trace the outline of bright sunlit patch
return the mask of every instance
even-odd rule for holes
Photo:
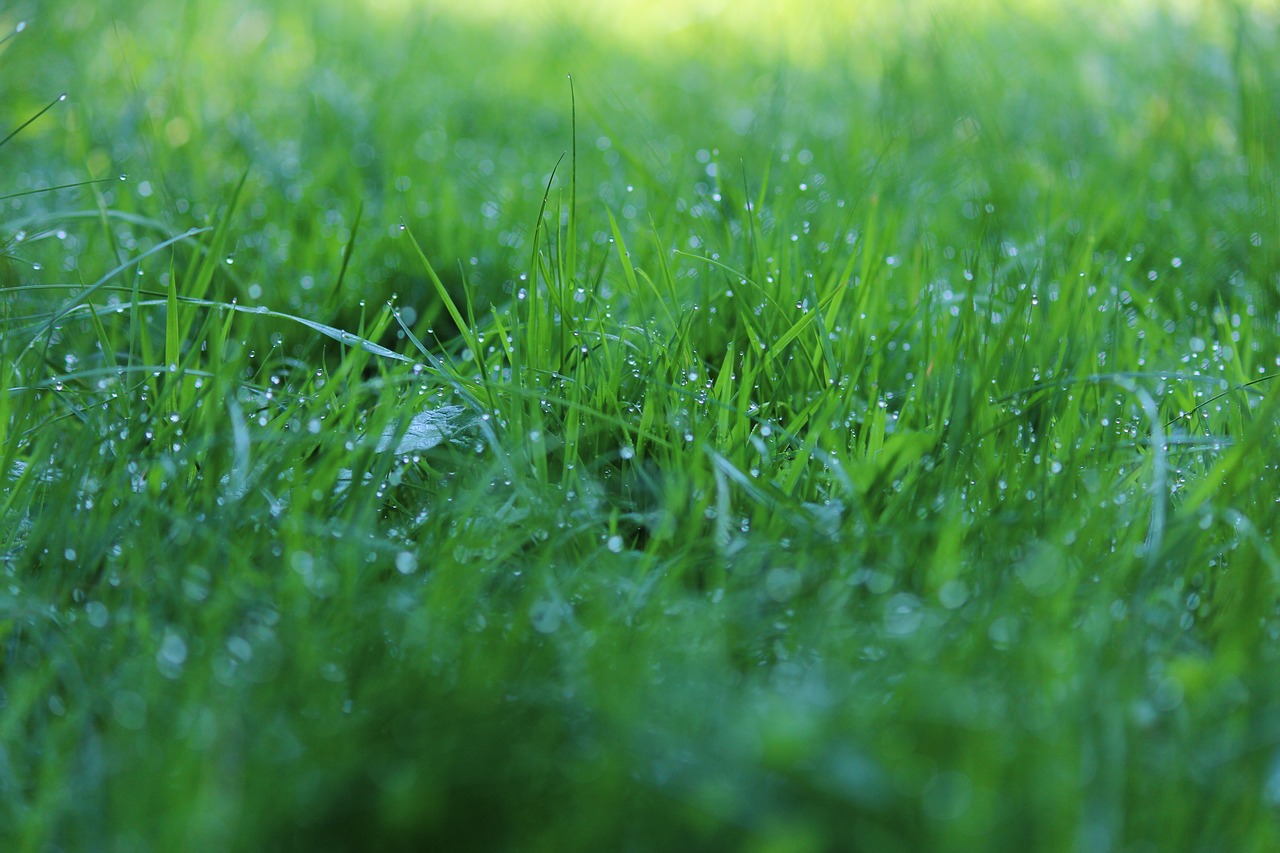
[[[796,64],[815,65],[839,56],[848,61],[870,60],[903,36],[953,24],[973,26],[975,21],[1009,19],[1049,23],[1064,16],[1089,15],[1099,32],[1123,32],[1150,15],[1163,14],[1204,22],[1206,17],[1220,22],[1221,14],[1206,15],[1203,0],[1114,0],[1065,6],[1052,0],[851,0],[847,3],[818,0],[620,0],[604,5],[591,0],[543,0],[534,4],[512,0],[470,0],[464,4],[448,0],[362,0],[374,16],[396,19],[417,12],[537,30],[570,26],[585,33],[616,42],[637,53],[714,53],[728,49],[783,54]],[[1249,7],[1256,13],[1280,11],[1280,0],[1259,0]]]

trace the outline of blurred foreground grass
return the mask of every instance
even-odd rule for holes
[[[1280,302],[1276,176],[1280,135],[1280,41],[1274,4],[777,4],[469,5],[59,2],[5,5],[0,70],[4,126],[15,127],[65,90],[70,97],[1,148],[0,469],[0,834],[5,850],[522,849],[1265,851],[1280,845],[1280,722],[1276,443]]]

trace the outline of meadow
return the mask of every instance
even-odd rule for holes
[[[1082,2],[544,2],[11,0],[0,5],[0,843],[3,851],[518,850],[1266,852],[1280,849],[1280,559],[1274,542],[1280,497],[1280,6],[1244,0]]]

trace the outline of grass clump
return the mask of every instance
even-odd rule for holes
[[[1270,850],[1280,841],[1274,442],[1277,305],[1277,16],[1269,5],[1117,5],[1083,18],[1037,5],[936,4],[911,27],[875,15],[824,22],[799,11],[788,32],[755,39],[728,7],[675,33],[637,17],[642,42],[576,8],[494,22],[440,5],[66,3],[53,10],[18,3],[3,15],[34,22],[0,54],[14,127],[64,88],[72,96],[4,145],[0,335],[0,572],[0,836],[10,850],[344,848],[882,850]]]

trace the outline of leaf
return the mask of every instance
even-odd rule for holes
[[[388,452],[394,444],[394,453],[398,455],[428,450],[444,442],[468,425],[474,416],[463,406],[444,406],[437,409],[427,410],[414,415],[404,433],[400,433],[399,423],[390,424],[383,432],[375,449],[378,452]]]

